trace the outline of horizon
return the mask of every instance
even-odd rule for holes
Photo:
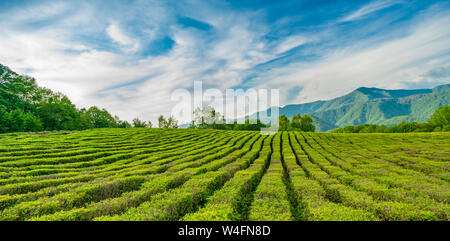
[[[0,41],[0,63],[19,73],[34,77],[39,85],[65,94],[80,108],[96,105],[126,120],[136,117],[154,122],[160,114],[166,115],[176,103],[169,101],[171,92],[180,88],[190,89],[195,81],[203,81],[206,87],[224,90],[230,88],[280,88],[280,106],[330,100],[348,94],[361,87],[387,89],[430,89],[450,82],[450,28],[450,4],[446,1],[410,1],[388,0],[362,1],[325,1],[319,6],[314,6],[314,1],[285,1],[274,3],[270,1],[248,1],[244,3],[235,1],[195,1],[184,3],[169,1],[134,1],[126,6],[119,1],[110,2],[38,1],[0,1],[0,25],[3,37]]]

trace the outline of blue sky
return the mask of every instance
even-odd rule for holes
[[[170,101],[170,95],[176,88],[192,88],[193,82],[203,80],[206,86],[222,89],[231,88],[280,88],[282,104],[301,103],[340,96],[362,86],[386,88],[427,88],[450,82],[450,3],[446,1],[401,0],[343,1],[336,0],[292,1],[247,0],[243,1],[124,1],[10,1],[0,0],[0,62],[18,72],[36,77],[39,84],[64,93],[70,97],[78,107],[96,105],[129,120],[136,116],[154,121],[160,113],[167,115],[176,103]]]

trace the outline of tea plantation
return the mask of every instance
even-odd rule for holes
[[[113,221],[118,220],[351,220],[450,220],[450,133],[366,134],[279,132],[275,135],[263,135],[255,131],[133,129],[97,129],[78,132],[34,133],[16,133],[0,135],[0,220],[71,220]]]

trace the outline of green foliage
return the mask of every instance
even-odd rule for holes
[[[167,119],[162,115],[161,114],[158,118],[158,127],[161,128],[171,128],[175,129],[178,128],[178,121],[172,116],[171,116]]]
[[[306,115],[297,114],[293,116],[291,120],[288,119],[286,115],[282,115],[278,118],[279,130],[282,131],[286,131],[291,130],[298,131],[313,132],[315,131],[315,127],[313,124],[313,120],[310,116]]]
[[[235,121],[231,123],[226,123],[223,115],[218,112],[213,108],[208,106],[201,108],[197,108],[194,112],[194,119],[190,125],[189,124],[189,129],[209,129],[232,130],[259,130],[268,127],[258,119],[246,119],[243,124],[239,123]]]
[[[8,113],[0,109],[0,132],[11,132],[34,131],[42,131],[42,123],[39,118],[36,117],[30,113],[23,113],[23,110],[17,109]]]
[[[3,109],[1,105],[0,107],[0,133],[4,133],[8,131],[9,129],[9,127],[8,127],[10,124],[8,115],[10,114]]]
[[[429,121],[424,123],[410,122],[402,122],[396,125],[387,127],[383,125],[367,124],[363,124],[355,126],[348,126],[332,130],[333,133],[397,133],[420,132],[432,132],[449,131],[450,115],[450,106],[444,106],[437,109],[435,113],[431,115]]]
[[[107,110],[103,109],[100,110],[100,109],[94,106],[95,107],[91,107],[85,112],[87,116],[87,119],[90,120],[90,126],[92,126],[92,128],[111,128],[116,127],[117,124],[116,121]]]
[[[40,131],[43,129],[43,125],[40,119],[30,113],[25,113],[23,116],[24,121],[24,125],[23,130],[25,130],[35,132]]]
[[[165,116],[161,115],[158,117],[158,128],[164,128],[165,125],[166,127],[166,122],[167,122],[164,117]]]
[[[290,129],[290,122],[286,115],[281,115],[280,117],[279,115],[278,122],[279,130],[282,131],[286,131]]]
[[[438,108],[432,116],[431,116],[429,121],[432,126],[444,128],[446,126],[450,125],[450,106],[443,106],[439,108]]]
[[[132,126],[126,121],[122,121],[117,117],[113,117],[107,110],[98,108],[94,106],[88,109],[82,109],[78,110],[68,97],[60,93],[56,93],[48,89],[37,86],[35,79],[25,76],[21,76],[4,66],[0,66],[0,69],[7,73],[2,73],[2,80],[0,83],[0,133],[11,132],[33,132],[45,130],[47,131],[58,130],[81,130],[95,128],[128,128]]]
[[[212,107],[208,106],[202,109],[199,108],[194,112],[195,120],[190,124],[189,129],[210,129],[233,130],[261,130],[270,126],[262,123],[260,119],[246,119],[243,124],[239,124],[236,120],[232,123],[225,123],[224,117],[219,113],[215,111]],[[279,125],[278,130],[283,131],[291,130],[295,130],[311,132],[315,132],[315,127],[313,124],[313,120],[310,116],[297,114],[292,119],[292,121],[289,120],[286,115],[282,115],[278,117],[277,124]],[[161,115],[160,119],[160,123],[164,123],[164,119]]]
[[[295,115],[291,118],[291,128],[294,129],[300,130],[302,126],[301,117],[302,117],[300,113],[299,113]]]
[[[289,190],[285,184],[286,180],[284,174],[281,151],[280,148],[281,143],[280,134],[277,134],[274,139],[272,144],[273,152],[271,156],[271,161],[266,174],[263,177],[254,194],[254,199],[251,204],[249,216],[249,221],[278,221],[295,220],[295,216],[291,210],[288,193]]]
[[[121,119],[117,116],[114,117],[116,124],[117,128],[131,128],[132,126],[129,122],[120,120]],[[149,120],[150,128],[152,127],[152,126],[150,121]]]
[[[77,121],[79,114],[74,106],[66,96],[54,96],[54,98],[50,98],[49,102],[41,103],[37,106],[37,113],[39,117],[43,123],[46,130],[74,130],[79,129],[79,124]]]
[[[315,130],[315,126],[313,124],[313,120],[310,116],[306,115],[303,115],[301,118],[300,127],[299,131],[300,130],[307,132],[314,132]]]
[[[150,122],[146,123],[148,122],[143,121],[138,118],[134,118],[136,119],[133,119],[132,124],[133,122],[133,127],[136,128],[150,128],[152,127],[152,123]]]
[[[358,135],[302,132],[289,131],[270,136],[262,135],[257,131],[250,131],[147,129],[112,129],[105,128],[73,132],[0,134],[0,220],[82,221],[95,220],[239,220],[309,220],[313,221],[364,220],[382,220],[387,221],[404,220],[450,220],[447,163],[449,152],[448,133],[362,134]]]

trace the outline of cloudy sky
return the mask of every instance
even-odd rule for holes
[[[427,88],[450,82],[450,5],[449,1],[397,0],[348,1],[302,0],[283,1],[261,0],[229,1],[222,0],[184,1],[173,0],[117,1],[110,0],[84,1],[31,1],[0,0],[0,63],[8,66],[17,72],[35,77],[39,85],[63,92],[79,107],[99,106],[127,120],[137,117],[148,120],[155,120],[159,114],[168,114],[176,102],[170,101],[172,91],[179,88],[192,88],[194,81],[204,81],[204,88],[279,88],[281,93],[281,105],[307,102],[340,96],[362,86],[385,88]]]

